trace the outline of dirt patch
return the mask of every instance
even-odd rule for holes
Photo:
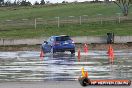
[[[0,46],[0,51],[40,51],[41,49],[41,45],[15,45],[11,46]],[[109,45],[107,44],[86,44],[88,45],[88,49],[91,50],[107,50]],[[122,49],[132,49],[132,43],[127,43],[125,44],[112,44],[112,45],[115,50]],[[84,44],[76,44],[76,51],[78,48],[83,49]]]

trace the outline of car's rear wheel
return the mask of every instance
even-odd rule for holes
[[[70,51],[72,55],[73,54],[75,53],[75,50],[72,50]]]
[[[46,53],[43,47],[41,47],[41,50],[44,52],[42,53]]]
[[[51,48],[51,53],[53,53],[54,55],[55,52],[53,48]]]

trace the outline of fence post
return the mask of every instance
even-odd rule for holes
[[[87,23],[87,18],[85,18],[89,16],[88,15],[84,15],[82,16],[83,18],[82,23],[84,19],[84,23]]]
[[[60,26],[60,17],[55,17],[57,20],[57,25],[59,29]]]
[[[121,18],[119,13],[119,24],[121,22]]]
[[[73,24],[74,22],[73,18],[76,16],[69,16],[69,17],[72,22]]]
[[[34,26],[36,30],[37,27],[37,21],[35,17],[35,21],[34,24],[35,22]]]
[[[60,17],[58,17],[58,29],[60,26]]]
[[[102,16],[101,18],[102,14],[98,14],[98,15],[100,19],[100,23],[102,24],[103,23]]]
[[[80,15],[80,26],[82,23],[82,17]]]
[[[121,16],[120,18],[121,14],[122,13],[116,13],[118,16],[118,23],[121,23]]]

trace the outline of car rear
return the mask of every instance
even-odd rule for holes
[[[57,52],[71,51],[71,53],[75,53],[75,45],[73,40],[68,36],[56,36],[55,39],[53,47],[54,51]]]

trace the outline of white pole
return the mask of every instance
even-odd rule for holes
[[[102,18],[102,16],[101,18],[102,14],[98,14],[100,21],[101,25],[103,23]]]
[[[71,20],[73,24],[73,18],[76,16],[69,16],[69,17]]]
[[[100,21],[102,25],[102,16],[101,18],[102,14],[100,14]]]
[[[121,16],[120,18],[121,14],[122,13],[116,13],[118,16],[118,23],[121,23]]]
[[[82,17],[80,15],[80,26],[82,23]]]
[[[36,18],[35,17],[35,24],[34,25],[36,30],[37,24]]]
[[[58,29],[60,26],[60,17],[58,17]]]
[[[57,18],[57,25],[59,29],[60,26],[60,17],[55,17],[55,21]]]
[[[119,15],[119,24],[121,22],[120,13]]]
[[[85,17],[83,19],[85,23],[87,22],[87,18],[85,18],[89,16],[88,15],[84,15],[81,17]]]
[[[102,18],[101,16],[101,25],[103,23]]]

